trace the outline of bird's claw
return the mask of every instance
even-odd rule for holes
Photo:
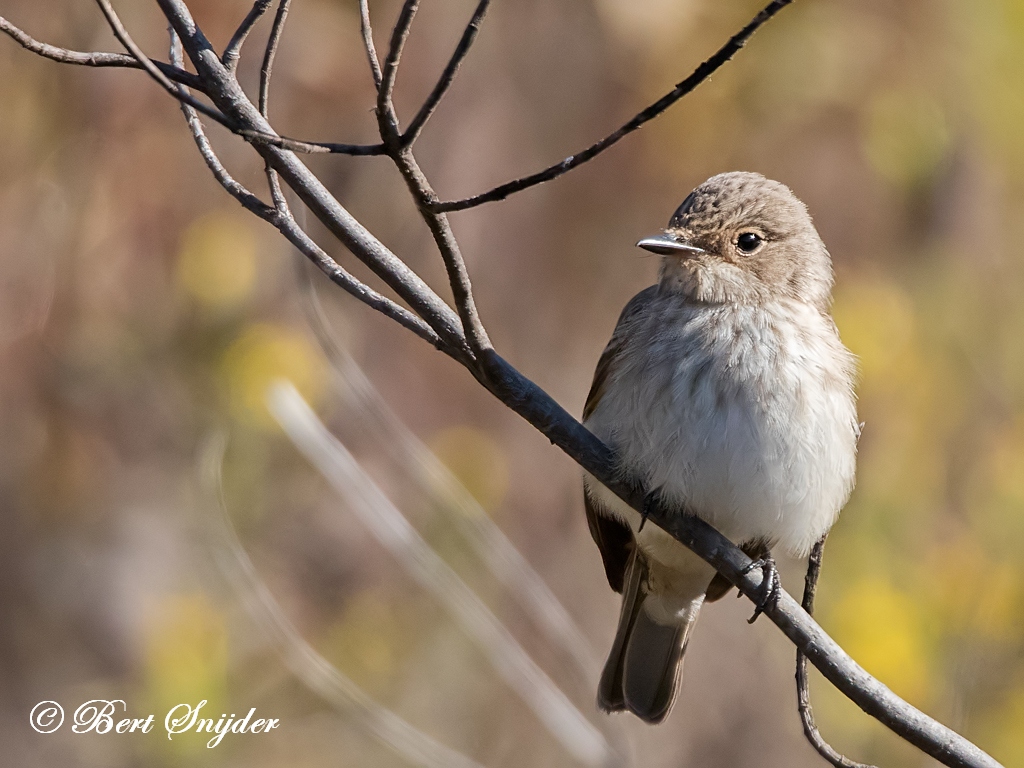
[[[778,570],[775,562],[770,554],[753,561],[741,571],[745,575],[756,569],[761,569],[763,576],[759,591],[758,598],[755,602],[755,609],[753,615],[747,620],[750,625],[766,610],[777,608],[782,588]]]
[[[659,500],[657,491],[650,491],[645,496],[641,512],[641,520],[637,532],[638,533],[642,531],[651,513]]]

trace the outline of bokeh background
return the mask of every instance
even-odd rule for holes
[[[589,644],[573,654],[554,646],[485,567],[451,520],[466,511],[391,452],[387,432],[360,410],[311,331],[299,258],[270,227],[245,214],[212,180],[194,149],[176,105],[140,72],[71,68],[36,58],[5,38],[0,43],[0,764],[27,766],[409,766],[351,711],[334,706],[290,668],[270,624],[247,610],[215,526],[225,509],[281,617],[362,691],[435,739],[487,766],[559,766],[576,764],[440,603],[417,583],[290,444],[262,406],[268,382],[290,377],[427,541],[478,594],[619,753],[641,766],[821,766],[802,736],[794,704],[792,647],[766,619],[747,627],[748,602],[729,599],[706,609],[689,649],[680,702],[660,728],[594,713],[593,684],[619,611],[585,526],[577,467],[443,356],[320,280],[318,289],[336,341],[348,350],[398,417],[446,464],[564,603]],[[1008,766],[1024,765],[1024,143],[1024,3],[1019,0],[799,0],[759,33],[734,61],[658,120],[566,178],[453,217],[491,336],[501,353],[578,415],[596,362],[623,303],[654,279],[657,265],[631,245],[661,227],[687,191],[713,173],[745,168],[785,181],[808,205],[836,263],[835,316],[846,344],[860,357],[862,434],[857,489],[828,542],[818,619],[859,662],[908,700],[972,739]],[[556,161],[605,134],[676,83],[756,12],[751,0],[525,0],[496,3],[456,84],[422,137],[417,155],[443,197],[465,196]],[[374,140],[373,98],[353,0],[295,0],[279,57],[271,109],[274,126],[287,135],[338,141]],[[444,271],[395,171],[381,158],[307,158],[351,212],[440,290]],[[398,77],[397,106],[407,122],[432,85],[472,10],[469,0],[423,3]],[[814,677],[813,693],[823,734],[852,757],[886,766],[933,765]],[[2,0],[0,13],[38,38],[72,48],[118,50],[91,2]],[[157,715],[153,734],[35,734],[28,725],[31,707],[48,698],[68,709],[95,698],[126,700],[129,716]],[[171,705],[205,699],[212,710],[282,718],[277,732],[229,736],[214,750],[195,734],[167,740],[160,723]],[[241,0],[196,0],[190,7],[214,44],[222,47],[248,6]],[[117,2],[128,28],[153,56],[166,50],[165,25],[151,2]],[[260,190],[261,170],[245,146],[212,128],[216,144],[239,179]],[[213,436],[227,436],[222,493],[203,478]],[[398,8],[397,0],[370,3],[381,48]],[[254,86],[264,21],[241,67],[245,85]],[[798,592],[804,564],[785,562],[785,586]],[[365,274],[315,226],[311,230],[345,266]]]

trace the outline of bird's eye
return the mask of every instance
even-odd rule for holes
[[[756,233],[752,232],[744,232],[738,236],[736,244],[740,251],[747,253],[752,253],[759,248],[763,241],[762,237]]]

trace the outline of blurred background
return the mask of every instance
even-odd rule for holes
[[[357,395],[355,367],[325,354],[312,329],[300,259],[269,226],[244,213],[216,184],[198,157],[176,105],[141,72],[71,68],[42,60],[0,39],[0,719],[3,764],[26,766],[401,766],[417,764],[375,727],[384,706],[420,733],[484,766],[586,765],[497,671],[487,646],[374,536],[358,503],[335,490],[295,449],[264,408],[265,387],[280,375],[292,380],[379,488],[589,722],[588,738],[639,766],[822,766],[803,738],[795,706],[792,647],[766,619],[748,627],[749,602],[728,599],[706,609],[688,651],[681,696],[667,723],[655,728],[594,712],[594,682],[615,630],[619,599],[608,587],[583,514],[578,468],[444,356],[314,276],[331,334],[381,395]],[[1024,248],[1024,1],[800,0],[760,31],[734,61],[662,117],[568,177],[451,218],[470,267],[482,316],[500,353],[578,415],[596,362],[624,302],[655,279],[657,264],[631,245],[661,227],[692,186],[723,170],[754,170],[787,183],[808,205],[836,263],[835,316],[846,344],[860,357],[862,434],[857,489],[829,539],[817,617],[850,654],[898,693],[1010,765],[1024,765]],[[495,3],[461,75],[419,142],[417,156],[443,198],[463,197],[557,161],[610,131],[668,90],[749,20],[760,4],[746,0],[530,0]],[[373,96],[353,0],[294,0],[270,101],[274,127],[290,136],[337,141],[374,141]],[[388,160],[331,156],[305,158],[350,211],[439,290],[446,290],[441,262]],[[475,4],[454,0],[422,4],[396,86],[398,113],[408,122],[443,66]],[[856,759],[896,767],[934,764],[860,712],[813,672],[816,716],[826,739]],[[118,50],[93,3],[2,0],[0,14],[41,40],[82,50]],[[472,536],[500,540],[499,529],[539,574],[584,638],[561,643],[485,565]],[[281,718],[271,734],[230,735],[213,750],[195,733],[166,739],[162,716],[176,703],[209,701],[205,712]],[[71,734],[72,711],[90,699],[125,699],[129,717],[156,716],[152,734]],[[127,28],[152,56],[165,56],[165,24],[151,2],[118,1]],[[222,47],[249,6],[242,0],[195,0],[189,6],[216,47]],[[246,146],[214,128],[210,134],[238,179],[263,192],[261,167]],[[29,710],[43,699],[62,703],[70,721],[48,737],[29,729]],[[242,82],[253,92],[267,19],[245,49]],[[384,48],[399,2],[371,2],[378,47]],[[302,641],[343,676],[293,661]],[[310,230],[347,268],[366,273],[315,226]],[[799,593],[804,563],[783,562],[785,587]],[[435,470],[418,439],[450,469],[472,498]],[[242,545],[224,533],[226,514]]]

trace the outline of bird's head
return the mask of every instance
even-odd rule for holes
[[[833,278],[830,257],[810,218],[805,205],[783,184],[750,172],[731,172],[713,176],[691,192],[676,211],[663,233],[640,240],[636,245],[663,257],[660,282],[664,290],[679,291],[696,301],[758,303],[785,298],[803,301],[826,312],[830,303]]]

